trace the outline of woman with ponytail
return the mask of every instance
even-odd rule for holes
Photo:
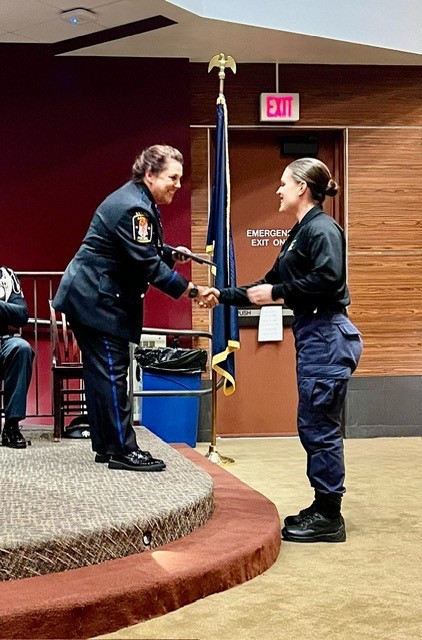
[[[343,542],[346,538],[346,531],[341,509],[345,475],[341,426],[341,414],[349,380],[358,363],[363,348],[359,330],[349,321],[346,309],[350,302],[346,279],[346,245],[343,230],[322,208],[326,196],[335,196],[339,189],[327,166],[319,160],[312,158],[301,158],[288,165],[283,173],[277,193],[280,199],[280,213],[294,213],[297,220],[271,270],[260,281],[241,287],[218,290],[210,289],[203,293],[217,296],[220,303],[238,306],[284,303],[294,311],[293,329],[297,359],[297,377],[299,398],[298,413],[298,430],[300,439],[307,455],[307,474],[315,495],[313,503],[295,515],[285,517],[282,533],[284,539],[296,542]]]

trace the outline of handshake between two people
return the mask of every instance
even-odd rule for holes
[[[214,287],[201,286],[190,283],[187,295],[193,298],[198,307],[210,309],[218,305],[220,297],[220,290]],[[250,303],[259,306],[280,303],[284,300],[273,300],[272,295],[272,285],[266,284],[261,284],[248,288],[246,292]],[[190,292],[195,291],[194,297]]]
[[[214,287],[195,285],[191,281],[184,294],[193,299],[196,304],[200,307],[210,309],[218,305],[220,296],[220,290]],[[246,292],[250,303],[256,305],[280,304],[283,300],[274,300],[272,296],[273,285],[263,283],[247,288]],[[175,262],[186,262],[190,260],[189,254],[193,253],[189,249],[183,246],[179,246],[172,252]]]

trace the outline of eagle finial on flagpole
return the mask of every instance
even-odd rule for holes
[[[219,71],[218,76],[220,81],[219,88],[219,98],[217,102],[224,96],[224,91],[225,69],[227,67],[231,69],[235,75],[236,71],[236,63],[233,57],[229,55],[227,57],[223,52],[212,57],[209,63],[208,72],[210,72],[214,67],[218,67]]]

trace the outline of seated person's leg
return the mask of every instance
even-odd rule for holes
[[[13,448],[26,448],[26,442],[19,428],[19,422],[26,417],[26,399],[31,377],[34,354],[30,345],[22,338],[12,336],[1,340],[1,375],[4,381],[4,400],[5,422],[2,434],[2,445]]]

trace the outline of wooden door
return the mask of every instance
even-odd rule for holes
[[[299,156],[282,156],[280,152],[280,130],[229,130],[231,188],[231,217],[236,258],[238,284],[246,284],[261,278],[272,266],[280,250],[280,244],[288,231],[295,222],[295,218],[278,212],[279,199],[276,194],[282,173],[287,164]],[[296,423],[297,401],[294,340],[290,327],[284,327],[284,339],[280,342],[257,343],[257,326],[240,327],[241,350],[236,354],[236,392],[228,398],[218,392],[217,431],[219,435],[242,436],[296,435],[297,431]],[[311,132],[318,139],[318,157],[329,166],[338,182],[343,172],[342,161],[342,132]],[[342,223],[343,202],[341,198],[327,199],[325,210]],[[268,242],[258,243],[253,230],[278,230],[278,236],[267,238]],[[282,132],[282,137],[299,135],[297,131]]]

